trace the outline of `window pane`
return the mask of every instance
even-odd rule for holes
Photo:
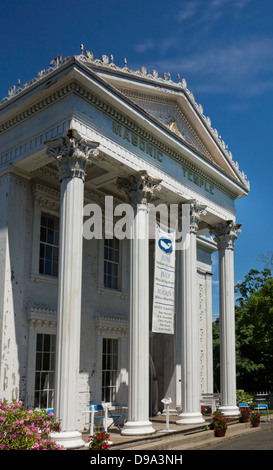
[[[54,230],[50,229],[48,229],[47,238],[47,243],[53,244],[54,242]]]
[[[49,275],[51,275],[51,262],[49,260],[45,260],[44,267],[44,274]]]
[[[42,351],[43,343],[43,335],[41,334],[37,334],[36,343],[36,347],[37,351]]]
[[[42,353],[37,353],[36,356],[36,370],[41,370],[42,366]]]
[[[43,335],[44,341],[44,351],[48,351],[49,353],[50,349],[50,335]]]
[[[46,260],[50,260],[51,262],[52,256],[52,247],[48,245],[46,245]]]
[[[40,236],[40,240],[44,242],[46,242],[46,228],[42,227],[41,226]]]

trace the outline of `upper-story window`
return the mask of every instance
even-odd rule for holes
[[[105,239],[104,242],[104,287],[112,289],[119,289],[119,274],[120,266],[119,267],[120,259],[120,243],[118,239],[115,238],[111,239]]]
[[[59,246],[59,218],[45,213],[41,213],[40,240],[40,252],[39,269],[39,273],[42,274],[57,277],[58,275],[58,268]]]

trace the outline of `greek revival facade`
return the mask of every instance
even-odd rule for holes
[[[125,62],[124,67],[115,66],[113,57],[104,56],[99,60],[87,51],[81,55],[64,58],[58,56],[30,82],[10,88],[7,97],[0,102],[0,360],[0,398],[22,400],[26,408],[53,408],[55,414],[62,422],[62,432],[58,436],[67,448],[82,446],[81,432],[86,424],[86,413],[90,405],[104,401],[122,407],[127,416],[121,433],[128,435],[154,433],[151,416],[164,411],[163,397],[171,398],[171,412],[177,414],[177,423],[201,423],[200,394],[213,392],[212,325],[212,254],[218,250],[221,335],[221,410],[228,415],[237,415],[234,322],[234,243],[240,231],[235,215],[235,200],[248,194],[249,184],[224,142],[187,87],[185,79],[173,81],[168,73],[159,78],[157,71],[131,71]],[[168,210],[177,208],[176,230],[187,226],[185,243],[176,249],[172,269],[165,269],[157,257],[157,238],[149,235],[152,227],[168,228],[165,238],[160,238],[165,261],[171,250],[168,235],[174,231]],[[158,213],[161,207],[167,209],[166,223],[161,226]],[[155,292],[162,296],[159,310],[155,309]],[[155,269],[161,270],[162,282],[155,283]],[[154,224],[150,224],[151,207],[155,208]],[[112,230],[124,224],[119,236]],[[127,207],[132,210],[124,216]]]

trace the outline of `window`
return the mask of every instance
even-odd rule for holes
[[[120,247],[119,240],[115,238],[111,239],[105,239],[104,242],[104,288],[119,289],[119,271],[120,251]]]
[[[116,339],[103,338],[103,346],[102,369],[102,401],[109,402],[115,402],[116,400],[117,385],[118,365],[118,340]]]
[[[37,334],[36,351],[35,383],[34,406],[38,408],[54,408],[54,392],[55,370],[55,352],[56,336],[48,334]]]
[[[48,214],[42,213],[41,216],[40,239],[40,252],[39,273],[51,276],[58,277],[58,267],[59,245],[59,219],[56,217]]]

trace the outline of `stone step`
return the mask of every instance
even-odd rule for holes
[[[151,450],[190,450],[197,449],[208,444],[209,443],[218,441],[228,439],[237,435],[241,435],[246,433],[259,431],[262,428],[252,428],[249,423],[239,423],[228,426],[225,438],[218,438],[214,436],[214,430],[207,430],[199,432],[194,432],[189,434],[181,433],[176,433],[169,435],[167,434],[162,437],[153,438],[143,441],[131,443],[126,445],[113,446],[111,450],[134,450],[138,451]]]

